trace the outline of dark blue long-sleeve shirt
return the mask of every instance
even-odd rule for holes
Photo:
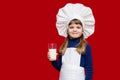
[[[85,54],[83,54],[82,53],[81,58],[80,62],[81,60],[80,65],[81,66],[85,68],[85,74],[86,72],[85,76],[85,80],[92,80],[93,70],[92,59],[92,55],[90,46],[87,44]],[[60,54],[59,53],[58,60],[54,61],[52,61],[52,65],[58,70],[60,71],[62,64],[62,55]],[[73,47],[77,47],[77,46],[80,41],[80,39],[78,38],[76,39],[70,39],[68,44],[68,48]]]

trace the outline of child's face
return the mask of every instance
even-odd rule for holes
[[[68,34],[70,37],[71,38],[76,38],[80,37],[83,33],[83,29],[81,25],[79,24],[72,23],[74,24],[70,24],[68,27]]]

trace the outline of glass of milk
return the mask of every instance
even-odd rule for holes
[[[55,43],[48,43],[48,48],[50,59],[50,60],[54,61],[52,60],[56,60],[57,54],[57,44]]]

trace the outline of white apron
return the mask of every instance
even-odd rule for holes
[[[62,67],[61,67],[59,80],[85,80],[85,78],[84,67],[80,67],[80,61],[81,55],[77,53],[76,48],[67,48],[66,52],[65,53],[62,58]]]

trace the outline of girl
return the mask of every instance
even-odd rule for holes
[[[91,49],[88,43],[86,42],[85,37],[86,37],[85,34],[85,26],[81,18],[77,17],[76,17],[69,19],[67,24],[66,31],[65,29],[67,37],[66,38],[63,44],[61,45],[60,50],[60,55],[59,53],[58,58],[57,60],[53,60],[49,59],[52,57],[49,55],[48,54],[48,58],[52,63],[52,64],[56,69],[60,71],[60,73],[59,80],[92,80],[93,69],[92,62],[92,58]],[[77,3],[77,7],[74,6],[74,4],[70,4],[66,6],[69,8],[71,8],[67,10],[73,9],[72,10],[74,10],[74,9],[75,8],[73,7],[78,8],[78,4]],[[68,8],[63,8],[61,9],[65,9],[64,12]],[[58,22],[59,20],[57,20],[58,27],[59,29]],[[64,36],[65,36],[65,34],[61,34]],[[59,14],[58,12],[58,16],[59,18]],[[89,35],[87,37],[91,35],[89,33]],[[59,33],[60,35],[60,30]],[[80,3],[79,5],[81,5]]]

